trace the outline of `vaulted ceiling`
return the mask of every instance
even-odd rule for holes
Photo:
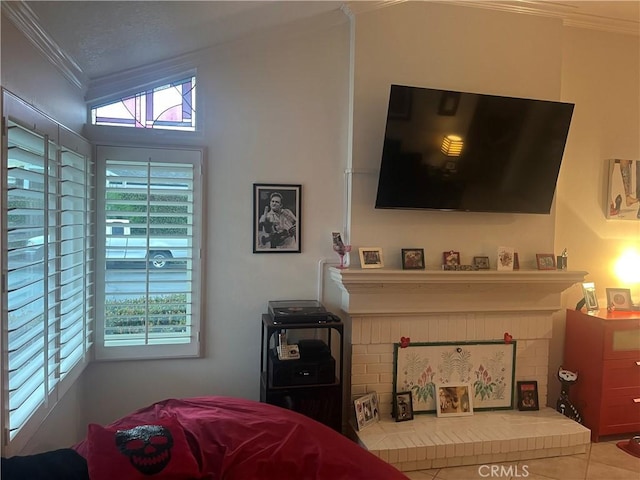
[[[54,59],[67,65],[70,74],[85,82],[228,42],[291,23],[344,8],[354,12],[396,4],[407,0],[365,1],[340,2],[336,1],[193,1],[188,0],[160,1],[2,1],[3,12],[35,43],[42,43]],[[629,34],[640,34],[640,1],[537,1],[529,0],[507,1],[459,1],[453,2],[439,2],[539,15],[561,17],[567,24],[618,31]]]

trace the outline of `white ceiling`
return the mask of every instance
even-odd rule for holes
[[[14,14],[18,10],[40,29],[33,36],[45,38],[53,51],[58,50],[83,77],[93,79],[160,61],[244,37],[263,30],[339,9],[344,3],[354,12],[400,3],[404,0],[338,2],[334,1],[232,1],[199,0],[147,1],[112,1],[86,0],[82,1],[43,1],[3,2],[3,11],[8,3],[13,5]],[[440,2],[534,14],[561,17],[569,24],[620,31],[624,33],[640,33],[640,1],[530,1],[526,0],[506,1],[459,1],[453,2]]]

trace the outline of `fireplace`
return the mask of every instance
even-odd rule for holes
[[[430,414],[417,415],[414,421],[395,424],[391,416],[394,371],[393,346],[402,337],[410,337],[411,341],[432,343],[501,340],[507,331],[516,342],[515,380],[534,380],[538,382],[540,407],[547,404],[547,381],[549,365],[549,347],[552,329],[552,315],[561,309],[560,293],[584,279],[586,272],[558,271],[428,271],[381,269],[341,269],[330,267],[331,279],[339,286],[340,306],[346,317],[347,357],[345,363],[348,404],[358,396],[373,391],[379,393],[381,424],[354,433],[363,445],[402,470],[416,469],[417,460],[402,459],[390,448],[382,447],[377,429],[387,432],[411,430],[415,439],[428,430],[435,431],[446,422],[451,424],[449,431],[458,425],[468,433],[452,434],[451,447],[444,445],[439,458],[434,451],[431,459],[424,457],[421,468],[432,468],[445,466],[506,460],[508,452],[510,459],[581,453],[589,441],[587,429],[548,408],[535,412],[501,411],[479,412],[471,417],[443,419]],[[470,422],[492,422],[492,418],[515,426],[512,439],[505,438],[507,426],[496,433],[501,441],[513,440],[514,451],[502,445],[498,448],[480,440],[492,441],[483,430],[477,440],[470,439],[466,447],[460,448],[461,440],[474,428]],[[524,422],[531,420],[540,433],[541,423],[549,426],[549,435],[522,437]],[[425,449],[432,440],[425,439]]]

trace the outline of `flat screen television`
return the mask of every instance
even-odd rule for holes
[[[382,209],[427,209],[478,212],[549,214],[552,203],[574,106],[569,103],[396,85],[391,85],[388,106],[385,134],[375,207]]]

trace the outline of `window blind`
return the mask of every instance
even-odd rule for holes
[[[89,244],[94,239],[92,222],[94,202],[89,199],[95,184],[92,162],[88,143],[4,91],[3,96],[3,132],[2,169],[4,179],[2,205],[2,267],[5,280],[2,293],[6,308],[2,313],[2,375],[6,390],[2,400],[3,446],[9,451],[18,451],[87,363],[86,353],[92,344],[91,333],[93,322],[93,249]],[[68,141],[73,150],[63,146],[61,140]],[[22,123],[21,114],[30,120]]]
[[[199,349],[200,302],[201,184],[201,152],[192,150],[99,147],[98,156],[101,167],[99,180],[98,231],[100,250],[105,253],[99,264],[103,271],[99,276],[105,284],[99,288],[102,322],[98,334],[97,358],[148,358],[198,355]]]

